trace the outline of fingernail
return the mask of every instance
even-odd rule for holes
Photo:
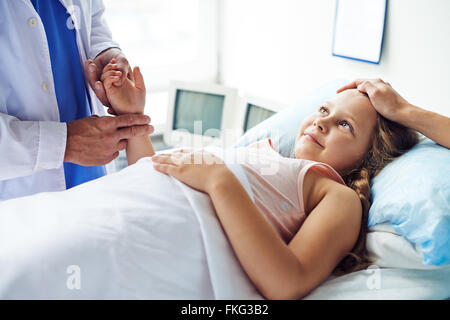
[[[95,72],[95,68],[92,64],[91,65],[90,64],[88,68],[89,72]]]

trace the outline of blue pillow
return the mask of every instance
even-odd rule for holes
[[[304,119],[316,111],[323,102],[332,98],[336,95],[336,90],[349,82],[347,79],[337,79],[323,85],[311,93],[306,95],[298,104],[286,108],[260,123],[246,132],[232,147],[242,147],[265,138],[271,138],[272,142],[274,146],[282,156],[294,158],[294,150],[295,140],[300,126]]]
[[[424,264],[441,266],[450,263],[450,150],[426,138],[423,142],[419,143],[409,151],[385,167],[371,182],[371,195],[372,205],[370,209],[368,222],[369,226],[389,222],[393,224],[394,230],[413,243],[419,246],[424,255]]]
[[[372,205],[369,214],[368,226],[389,222],[392,223],[397,232],[413,243],[418,245],[424,254],[424,264],[441,266],[450,263],[450,150],[438,145],[431,140],[426,139],[382,170],[371,182],[372,191],[371,196]],[[336,79],[320,87],[302,99],[300,103],[282,110],[254,127],[240,137],[233,147],[241,147],[262,139],[271,138],[274,145],[282,156],[294,158],[294,144],[300,125],[305,118],[315,111],[321,103],[334,97],[337,89],[348,82],[346,79]]]

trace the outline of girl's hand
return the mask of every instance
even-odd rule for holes
[[[174,177],[180,181],[199,191],[209,193],[216,184],[233,175],[233,174],[227,167],[220,158],[202,150],[194,151],[190,149],[181,149],[169,154],[159,154],[152,157],[155,169],[161,172]]]
[[[337,90],[337,94],[347,89],[356,89],[364,93],[367,93],[372,104],[379,114],[392,121],[402,123],[407,114],[409,109],[414,108],[394,90],[389,83],[387,83],[380,79],[357,79]]]
[[[114,110],[114,114],[118,115],[130,113],[143,113],[145,105],[146,91],[144,80],[139,68],[140,67],[135,67],[131,76],[131,79],[125,76],[120,70],[116,60],[112,59],[110,63],[106,65],[101,76],[101,80],[104,86],[106,94],[113,110]]]

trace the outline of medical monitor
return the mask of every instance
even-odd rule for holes
[[[221,129],[225,97],[223,94],[214,94],[202,92],[178,89],[176,92],[174,107],[173,130],[180,129],[185,129],[194,135],[194,124],[196,120],[202,121],[201,135],[205,135],[215,137],[219,137],[216,133],[208,129]]]
[[[169,94],[169,101],[167,119],[167,125],[164,135],[164,140],[166,144],[176,147],[182,147],[201,148],[211,144],[223,147],[229,146],[232,141],[226,141],[224,133],[228,130],[235,128],[237,123],[236,113],[237,90],[215,84],[177,81],[171,83]]]
[[[242,105],[243,119],[241,123],[243,132],[246,132],[261,122],[269,118],[276,113],[286,106],[282,103],[276,102],[270,100],[252,96],[247,96],[242,99]]]

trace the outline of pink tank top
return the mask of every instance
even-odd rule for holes
[[[312,168],[338,182],[345,185],[345,183],[339,174],[329,165],[324,163],[308,160],[283,157],[275,150],[270,139],[264,139],[245,147],[238,148],[240,154],[241,150],[246,155],[239,162],[243,168],[254,195],[254,202],[258,209],[265,217],[275,230],[279,233],[283,240],[287,243],[292,239],[299,229],[306,218],[303,194],[303,184],[304,178],[308,170]]]

